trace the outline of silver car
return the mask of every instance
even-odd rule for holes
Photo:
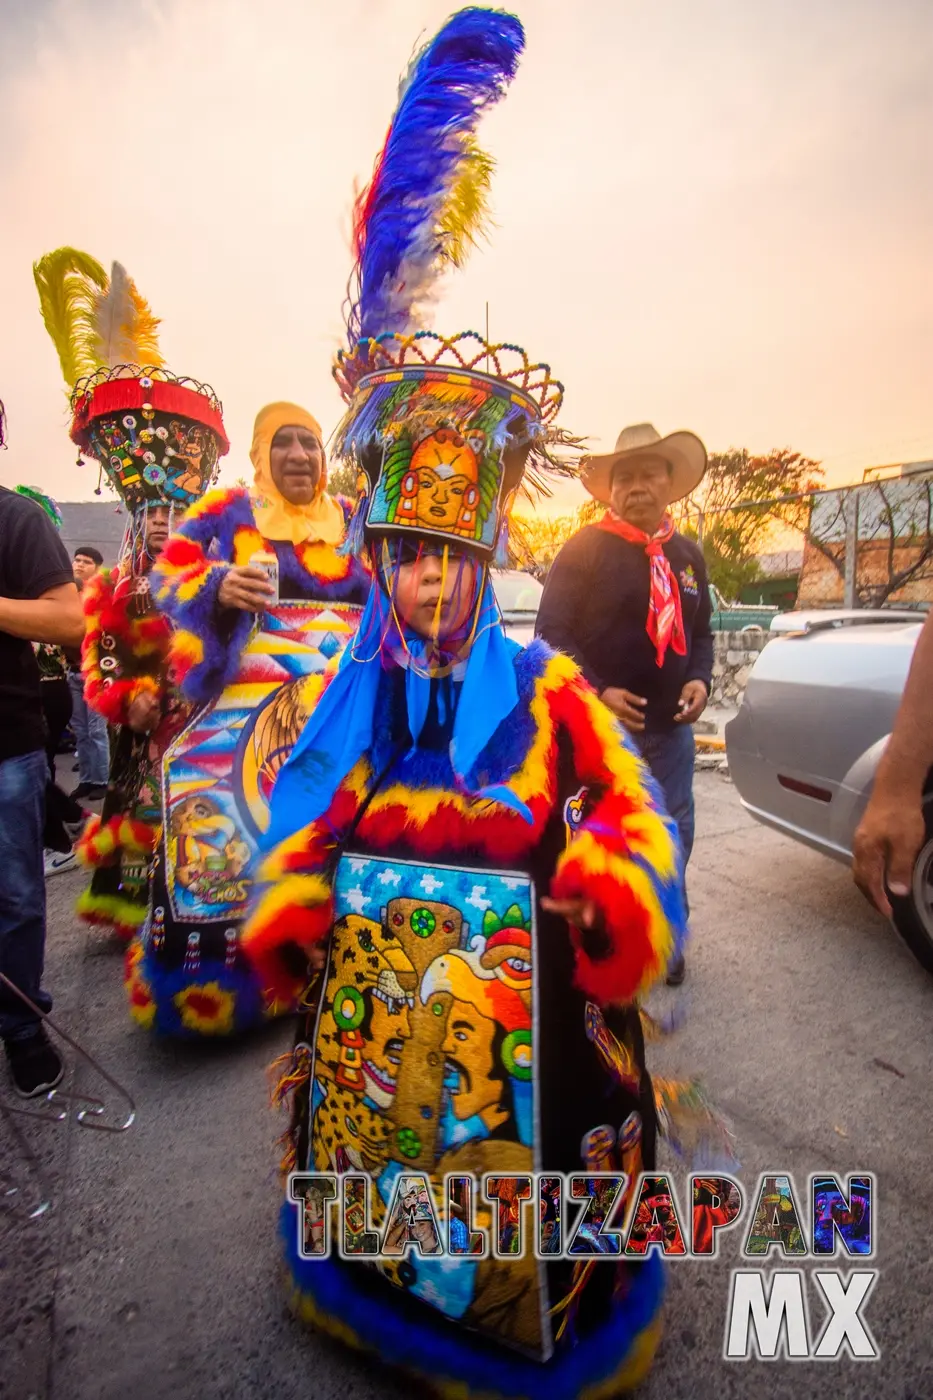
[[[528,645],[534,638],[535,621],[544,587],[530,574],[517,570],[493,570],[490,575],[507,636],[522,646]]]
[[[774,636],[755,662],[738,715],[725,727],[729,771],[746,810],[758,820],[840,861],[851,863],[854,833],[863,814],[881,755],[892,728],[922,621],[915,614],[885,612],[797,614],[795,629]],[[933,773],[925,786],[926,842],[916,862],[911,897],[891,900],[896,928],[922,965],[933,973]]]

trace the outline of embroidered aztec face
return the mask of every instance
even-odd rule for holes
[[[344,441],[352,441],[373,481],[366,523],[371,533],[392,534],[407,530],[470,544],[491,554],[495,547],[501,507],[505,451],[520,423],[528,424],[535,416],[534,407],[503,383],[479,376],[439,370],[406,369],[369,375],[341,432]]]
[[[524,979],[525,959],[512,957],[513,949],[509,945],[500,959],[488,945],[481,954],[470,950],[453,950],[437,959],[429,968],[421,988],[421,999],[425,1003],[442,991],[451,994],[441,1049],[445,1059],[445,1085],[454,1115],[461,1120],[479,1116],[488,1132],[501,1128],[515,1117],[510,1078],[531,1077],[530,997],[530,960],[528,964],[529,986],[520,990],[510,984],[517,975],[508,963],[518,964],[517,978]],[[496,967],[483,966],[483,958],[491,959]],[[529,944],[518,950],[530,957]]]
[[[214,432],[202,424],[144,405],[141,409],[95,418],[90,426],[89,447],[131,513],[148,502],[189,506],[203,494],[215,471],[218,459],[218,442]]]
[[[371,920],[350,914],[335,925],[331,967],[321,1020],[316,1074],[328,1083],[322,1126],[329,1120],[331,1130],[323,1133],[322,1143],[332,1170],[342,1171],[352,1167],[369,1170],[385,1161],[381,1140],[386,1138],[390,1122],[379,1119],[370,1104],[383,1111],[392,1105],[404,1046],[411,1036],[411,1014],[417,980],[416,971],[392,933]],[[346,1093],[333,1096],[330,1084]],[[325,1110],[339,1102],[336,1114]]]

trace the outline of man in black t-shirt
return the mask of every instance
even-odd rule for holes
[[[43,863],[44,804],[48,773],[39,674],[32,641],[79,647],[84,634],[84,621],[69,557],[51,521],[38,504],[0,486],[0,971],[44,1012],[51,1008],[51,999],[41,986],[45,940],[45,883]],[[45,1092],[59,1082],[63,1073],[62,1060],[48,1040],[41,1022],[6,985],[0,982],[0,1029],[16,1091],[25,1098]]]
[[[678,432],[663,439],[649,423],[623,429],[613,453],[587,459],[580,478],[595,499],[609,507],[603,519],[578,531],[562,548],[549,573],[536,622],[538,635],[576,659],[588,681],[629,731],[662,790],[669,813],[678,826],[685,867],[694,841],[693,779],[695,748],[691,727],[706,707],[712,676],[711,602],[702,550],[674,529],[669,504],[695,490],[705,471],[707,458],[704,444],[692,433]],[[683,957],[669,967],[668,982],[677,985],[684,979]]]

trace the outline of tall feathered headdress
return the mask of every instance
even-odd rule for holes
[[[43,319],[57,352],[69,394],[78,381],[101,370],[112,370],[121,365],[137,365],[159,370],[163,365],[156,332],[160,323],[120,263],[113,262],[110,278],[94,258],[71,247],[62,247],[42,257],[33,267]]]
[[[460,266],[486,224],[493,161],[477,144],[474,133],[482,114],[502,97],[515,74],[524,45],[524,30],[515,15],[470,7],[454,15],[431,42],[418,51],[400,85],[399,102],[370,184],[356,200],[354,224],[355,265],[348,317],[349,348],[352,354],[359,342],[389,331],[403,335],[422,328],[423,311],[446,265]]]
[[[104,473],[131,513],[147,505],[188,505],[202,494],[215,472],[218,458],[229,449],[220,404],[211,387],[169,373],[160,354],[157,331],[160,323],[121,264],[114,261],[109,277],[99,262],[77,249],[65,246],[43,256],[33,267],[43,319],[57,352],[74,412],[70,436],[83,452],[96,457]]]
[[[535,364],[513,344],[490,344],[473,330],[445,338],[426,328],[425,319],[445,269],[460,265],[486,227],[492,160],[479,146],[475,131],[484,112],[505,94],[524,48],[524,30],[515,15],[471,6],[455,14],[415,56],[400,87],[399,101],[371,181],[356,200],[354,224],[355,263],[347,306],[347,348],[338,352],[334,374],[350,408],[336,434],[335,452],[362,465],[370,483],[364,516],[362,501],[351,527],[348,548],[360,548],[364,529],[384,535],[410,530],[458,539],[484,556],[506,560],[509,506],[520,481],[527,491],[546,492],[549,472],[573,470],[548,449],[574,441],[552,426],[564,392],[546,364]],[[433,475],[439,482],[432,505],[427,501]]]

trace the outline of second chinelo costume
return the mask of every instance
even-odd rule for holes
[[[283,1224],[294,1306],[310,1323],[453,1396],[570,1397],[612,1395],[645,1375],[657,1345],[663,1276],[658,1258],[573,1261],[538,1257],[526,1216],[523,1254],[508,1258],[522,1205],[511,1201],[503,1234],[505,1257],[432,1257],[429,1197],[441,1219],[464,1214],[463,1182],[472,1181],[476,1220],[490,1233],[491,1209],[482,1194],[483,1176],[652,1169],[657,1120],[636,998],[662,974],[684,931],[676,842],[647,772],[573,662],[537,642],[522,651],[505,637],[488,571],[506,545],[515,494],[554,468],[562,387],[514,346],[488,344],[472,332],[445,339],[423,328],[418,309],[444,264],[457,260],[476,229],[489,167],[472,134],[482,111],[505,92],[525,43],[519,20],[500,12],[469,8],[455,15],[412,63],[373,181],[358,203],[356,293],[336,374],[348,405],[336,445],[367,481],[350,533],[376,576],[358,632],[311,713],[273,789],[264,892],[244,933],[244,947],[268,993],[288,998],[302,991],[309,959],[324,953],[325,965],[282,1089],[294,1096],[284,1167],[303,1173],[364,1174],[375,1184],[371,1225],[386,1238],[421,1239],[429,1248],[371,1264],[359,1258],[319,1256],[321,1196],[284,1205]],[[412,625],[401,606],[406,570],[436,560],[466,619],[450,634]],[[576,928],[547,906],[551,899],[594,910],[592,926]],[[365,1222],[361,1213],[343,1243],[358,1249]],[[444,1181],[456,1176],[461,1185],[448,1199]]]
[[[79,856],[93,871],[91,883],[78,902],[79,913],[88,922],[108,925],[130,939],[146,918],[150,864],[161,826],[160,759],[187,714],[181,697],[170,683],[167,668],[171,626],[156,610],[150,583],[151,565],[174,515],[183,513],[205,491],[228,447],[220,403],[210,387],[168,371],[158,350],[158,321],[121,265],[115,262],[110,274],[91,256],[66,246],[43,257],[33,268],[43,317],[54,343],[71,396],[71,438],[83,455],[92,458],[127,510],[129,521],[118,565],[95,576],[82,595],[87,627],[82,656],[86,700],[113,728],[109,782],[100,816],[90,820],[77,847]],[[144,728],[133,727],[134,701],[152,700],[152,716]]]
[[[131,971],[131,1002],[138,1020],[164,1034],[212,1036],[234,1034],[295,1006],[293,997],[266,996],[238,950],[241,924],[252,895],[259,842],[268,823],[268,798],[277,774],[302,726],[322,671],[354,633],[368,588],[368,575],[359,560],[340,551],[349,504],[328,494],[325,462],[311,501],[295,506],[278,489],[270,466],[273,444],[280,430],[302,431],[323,447],[318,421],[300,405],[278,401],[259,410],[250,451],[255,473],[253,489],[213,490],[194,506],[168,543],[153,573],[158,604],[174,625],[169,667],[193,713],[169,746],[163,760],[164,829],[153,870],[151,917]],[[271,565],[278,592],[259,613],[224,606],[219,595],[230,568],[254,565]]]

